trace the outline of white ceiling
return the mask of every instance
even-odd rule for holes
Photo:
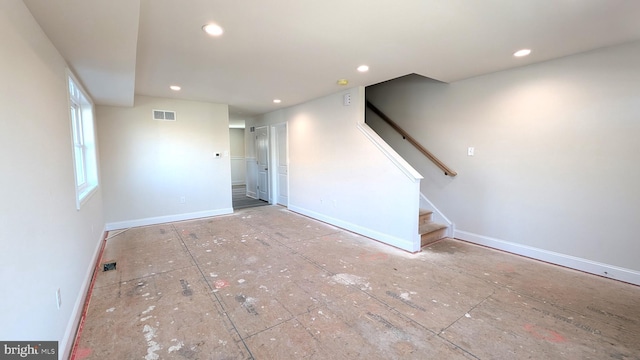
[[[271,111],[339,91],[338,78],[349,79],[349,86],[370,85],[411,73],[416,73],[445,82],[449,82],[625,42],[640,40],[640,1],[604,0],[321,0],[24,0],[32,14],[84,84],[97,104],[132,106],[134,94],[205,101],[229,104],[232,116],[237,119]],[[200,27],[209,22],[219,23],[225,31],[222,37],[214,38],[205,34]],[[532,48],[532,54],[525,58],[514,58],[511,53],[522,48]],[[355,68],[362,64],[370,65],[370,72],[358,73]],[[168,88],[173,84],[181,85],[183,91],[173,92]],[[281,104],[271,103],[274,98],[283,99]]]

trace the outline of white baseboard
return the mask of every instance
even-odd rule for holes
[[[105,226],[102,232],[99,240],[93,253],[93,255],[86,271],[84,279],[74,305],[71,316],[67,325],[62,341],[60,342],[59,349],[60,359],[69,359],[73,347],[77,329],[81,318],[89,288],[92,280],[95,267],[106,235],[107,230]]]
[[[252,198],[257,199],[258,197],[257,198],[257,194],[256,192],[248,191],[247,190],[246,196]]]
[[[196,219],[200,218],[231,214],[233,213],[233,208],[224,208],[222,209],[210,210],[197,212],[163,216],[115,222],[107,223],[106,226],[106,230],[109,231],[118,229],[122,229],[134,227],[152,225],[180,221]]]
[[[298,207],[290,204],[288,208],[289,210],[315,219],[356,233],[373,239],[398,248],[407,251],[414,253],[420,250],[420,241],[419,234],[416,233],[416,237],[413,242],[387,234],[383,233],[358,225],[321,214],[314,211]]]
[[[455,238],[477,244],[539,260],[585,272],[637,285],[640,285],[640,272],[633,270],[619,267],[572,256],[554,252],[484,236],[460,230],[455,230],[454,235]]]

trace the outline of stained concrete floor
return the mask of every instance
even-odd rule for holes
[[[320,222],[296,214],[276,205],[240,210],[233,215],[130,229],[108,240],[103,260],[117,260],[116,270],[98,273],[85,324],[78,344],[77,359],[477,359],[640,359],[640,287],[613,281],[454,240],[444,239],[418,254],[410,254]]]

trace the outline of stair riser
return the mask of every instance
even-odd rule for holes
[[[432,213],[426,213],[428,214],[423,214],[419,216],[419,224],[422,224],[427,223],[432,221]]]
[[[424,234],[421,235],[421,247],[423,247],[441,239],[445,237],[446,237],[446,228],[442,228],[444,229],[441,229]]]

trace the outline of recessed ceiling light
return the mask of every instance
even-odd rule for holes
[[[279,99],[274,99],[273,102],[277,104],[282,102],[281,101],[280,99]]]
[[[181,87],[176,85],[171,85],[170,88],[171,90],[176,91],[180,91],[181,89]]]
[[[346,79],[339,79],[338,81],[337,79],[337,84],[343,86],[347,85],[348,84],[348,80]]]
[[[512,54],[517,57],[521,57],[528,56],[531,52],[531,50],[529,49],[522,49]]]
[[[211,23],[212,24],[207,24],[202,27],[203,31],[212,36],[218,36],[222,35],[224,31],[223,30],[219,25]]]
[[[369,70],[369,66],[365,65],[362,65],[357,68],[357,70],[360,72],[367,72]]]

